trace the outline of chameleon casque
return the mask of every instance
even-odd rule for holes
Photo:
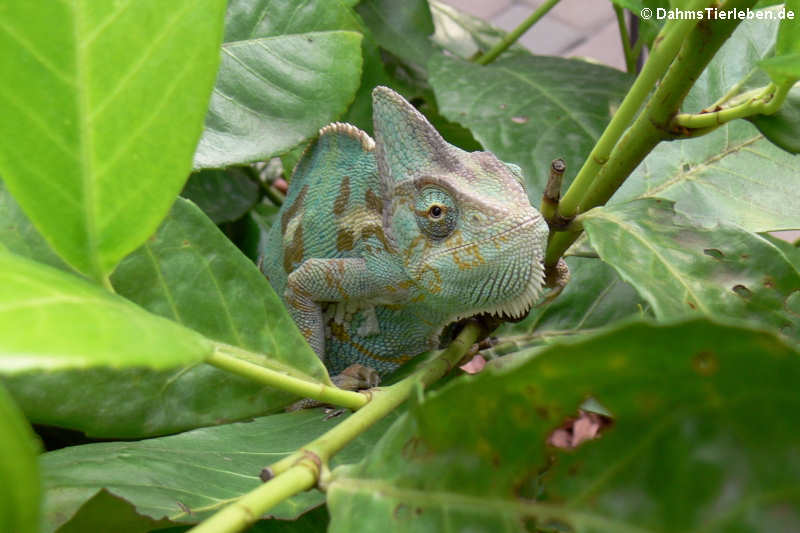
[[[374,138],[350,124],[334,123],[321,129],[318,140],[307,150],[295,168],[285,202],[266,240],[261,267],[306,339],[333,374],[357,362],[384,375],[421,352],[438,347],[444,326],[463,318],[485,313],[517,317],[525,315],[542,293],[544,273],[543,260],[549,229],[541,214],[529,204],[520,167],[502,162],[489,152],[466,152],[446,142],[425,118],[401,96],[384,86],[373,90]]]

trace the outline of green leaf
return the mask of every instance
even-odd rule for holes
[[[434,50],[430,37],[435,31],[430,9],[426,0],[414,0],[399,2],[388,0],[362,0],[356,8],[380,46],[406,61],[423,69]]]
[[[721,224],[711,228],[692,227],[674,213],[671,202],[649,199],[615,206],[595,209],[587,213],[583,225],[593,245],[603,260],[613,266],[624,280],[634,286],[642,297],[650,303],[657,319],[669,319],[694,315],[719,316],[743,319],[800,340],[800,316],[790,312],[787,306],[800,290],[800,274],[779,249],[759,236],[733,226]]]
[[[199,206],[202,211],[216,224],[234,221],[240,218],[259,201],[259,185],[251,179],[243,169],[234,167],[224,170],[204,170],[193,173],[187,182],[180,196],[190,200]]]
[[[800,88],[793,88],[787,95],[786,99],[777,112],[771,115],[757,115],[746,118],[758,128],[759,132],[775,145],[792,154],[800,154]]]
[[[73,267],[95,279],[104,280],[119,261],[152,234],[180,190],[188,174],[217,67],[224,0],[183,0],[166,3],[156,0],[122,3],[108,2],[10,3],[0,12],[0,76],[0,97],[5,102],[0,117],[0,172],[8,188],[53,248]]]
[[[170,526],[171,522],[167,520],[157,520],[137,513],[130,503],[102,489],[86,500],[76,512],[76,517],[68,521],[58,528],[58,533],[84,533],[90,531],[112,531],[116,533],[142,533]]]
[[[775,82],[781,84],[787,83],[792,84],[800,78],[800,53],[792,53],[768,58],[759,62],[759,66],[766,71]]]
[[[352,8],[354,1],[304,0],[230,0],[226,16],[226,42],[316,31],[348,30],[363,33],[362,47],[363,65],[360,85],[352,104],[340,120],[354,124],[368,132],[372,132],[371,111],[371,90],[378,85],[387,85],[389,80],[385,72],[378,47],[370,32]],[[315,129],[309,136],[317,134]]]
[[[785,0],[783,9],[778,11],[779,15],[782,16],[778,32],[775,51],[776,55],[800,53],[800,0]],[[790,12],[793,16],[791,17],[787,16]]]
[[[448,4],[435,0],[430,0],[430,8],[435,28],[435,32],[432,38],[433,42],[447,51],[464,59],[471,59],[479,52],[488,50],[505,36],[506,32],[492,26],[482,19],[460,11]],[[514,43],[510,48],[511,51],[524,51],[525,49],[522,45]]]
[[[14,253],[66,271],[73,272],[72,268],[67,265],[54,251],[33,225],[18,204],[5,187],[4,182],[0,179],[0,242],[4,245],[6,250]]]
[[[63,369],[82,369],[99,366],[120,368],[129,367],[169,368],[201,362],[212,350],[212,344],[204,337],[163,318],[152,315],[126,300],[66,273],[4,251],[0,256],[0,373],[6,376],[25,375],[38,372],[47,373]],[[26,402],[19,399],[24,410]]]
[[[296,369],[296,373],[310,379],[325,380],[327,375],[324,367],[300,333],[280,300],[258,268],[241,253],[201,211],[189,201],[178,199],[169,215],[155,235],[142,247],[120,264],[112,279],[118,292],[152,312],[172,319],[202,333],[209,338],[265,354],[276,364]]]
[[[261,485],[259,475],[262,469],[334,427],[347,416],[330,417],[321,408],[263,417],[250,422],[198,429],[178,435],[135,442],[98,443],[71,447],[44,454],[40,460],[45,490],[45,531],[63,531],[59,527],[68,521],[80,531],[93,531],[88,527],[96,511],[85,505],[103,488],[117,500],[116,505],[128,507],[126,514],[135,525],[137,519],[133,512],[153,520],[168,520],[173,523],[196,523],[228,504],[235,498]],[[360,460],[396,417],[391,416],[357,438],[336,456],[335,464]],[[324,495],[316,490],[303,493],[282,502],[270,511],[271,516],[289,520],[324,501]]]
[[[195,153],[194,168],[212,168],[263,160],[281,154],[315,133],[322,126],[332,121],[345,111],[359,85],[361,70],[361,34],[349,31],[330,31],[277,36],[228,42],[223,45],[220,70],[206,119],[206,128]]]
[[[486,67],[456,58],[439,55],[433,57],[429,63],[430,81],[444,117],[468,127],[481,145],[504,161],[520,165],[528,182],[530,198],[538,203],[549,173],[550,163],[559,156],[567,162],[564,190],[599,137],[631,82],[631,78],[617,70],[580,61],[531,55],[526,52],[503,56]]]
[[[39,524],[41,489],[37,457],[39,450],[39,443],[24,417],[0,381],[0,457],[0,479],[4,480],[0,488],[0,531],[9,532],[38,532]]]
[[[577,342],[556,344],[532,357],[451,382],[402,416],[361,464],[335,469],[327,492],[332,521],[329,531],[569,531],[575,533],[705,531],[791,531],[800,526],[800,435],[792,423],[800,406],[796,390],[800,374],[800,354],[771,334],[699,320],[666,326],[636,323]],[[577,409],[590,396],[612,413],[613,423],[599,437],[568,451],[545,444],[549,434],[577,413]]]
[[[790,155],[767,140],[749,123],[740,120],[731,122],[700,138],[662,143],[655,148],[615,194],[610,203],[618,203],[637,198],[659,197],[675,201],[677,211],[688,216],[694,222],[711,225],[718,221],[732,223],[750,231],[766,231],[800,228],[800,210],[794,206],[800,205],[800,158]],[[712,104],[738,83],[744,81],[746,86],[762,84],[768,82],[756,66],[757,62],[771,53],[778,21],[758,20],[744,20],[723,46],[700,77],[688,95],[684,106],[688,112],[696,112]]]
[[[264,277],[196,206],[180,197],[154,236],[143,246],[124,260],[113,274],[112,281],[117,292],[152,312],[187,326],[211,339],[239,346],[265,355],[250,361],[313,381],[328,382],[325,368],[307,344]],[[149,368],[96,369],[83,371],[23,375],[9,383],[30,418],[36,422],[77,429],[94,436],[124,438],[163,434],[255,416],[284,407],[295,399],[292,395],[202,364],[160,371]]]

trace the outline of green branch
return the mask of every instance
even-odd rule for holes
[[[663,140],[679,138],[680,134],[670,129],[671,121],[694,83],[709,62],[741,21],[737,19],[701,20],[687,35],[683,35],[677,44],[682,46],[644,109],[626,132],[627,121],[620,117],[621,108],[614,117],[560,203],[560,212],[564,217],[573,216],[605,203],[654,147]],[[547,266],[555,265],[566,250],[580,235],[580,231],[557,232],[548,244],[545,260]],[[655,41],[664,38],[655,48],[633,86],[645,94],[655,86],[655,79],[649,85],[637,86],[654,58],[658,56],[665,42],[676,44],[668,23]],[[755,4],[755,0],[728,0],[719,9],[744,9]],[[658,71],[668,55],[664,51],[665,57],[659,60]],[[636,111],[628,109],[628,119]]]
[[[273,476],[269,481],[243,496],[192,529],[191,533],[234,533],[242,531],[277,503],[314,486],[333,455],[379,420],[402,404],[418,386],[428,386],[443,376],[459,362],[482,333],[482,327],[476,323],[469,323],[447,349],[438,354],[406,378],[391,386],[372,390],[372,399],[369,403],[323,435],[290,455],[270,466],[267,470]]]
[[[678,20],[674,19],[667,22],[654,41],[654,46],[648,59],[622,103],[584,163],[570,187],[562,199],[559,208],[562,216],[569,218],[588,208],[581,205],[582,200],[601,168],[606,164],[612,151],[657,82],[665,73],[677,55],[687,36],[697,26],[698,20]],[[696,10],[706,5],[709,0],[695,0],[686,10]]]
[[[254,354],[240,348],[216,342],[214,353],[206,359],[207,363],[227,371],[247,378],[262,384],[292,393],[302,397],[356,410],[364,406],[369,401],[367,396],[361,393],[343,390],[334,386],[309,381],[247,361],[240,356],[253,356]]]
[[[475,59],[476,64],[485,65],[493,61],[502,53],[506,50],[515,42],[552,8],[557,4],[559,0],[548,0],[540,6],[526,19],[516,28],[505,36],[501,41],[484,54]]]
[[[620,5],[615,4],[613,5],[617,20],[626,66],[626,72],[633,74],[636,70],[636,56],[634,56],[630,40],[630,35],[624,19],[624,10]]]

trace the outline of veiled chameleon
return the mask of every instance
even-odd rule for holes
[[[382,86],[373,91],[374,139],[351,124],[334,123],[323,128],[317,141],[307,150],[295,169],[287,196],[263,252],[262,270],[283,300],[303,335],[332,372],[338,372],[356,362],[385,374],[421,352],[438,346],[443,327],[461,318],[488,312],[516,318],[526,313],[541,295],[544,275],[542,260],[549,229],[541,214],[530,205],[520,169],[486,152],[466,152],[446,142],[419,112],[395,92]]]

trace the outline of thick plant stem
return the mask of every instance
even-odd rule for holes
[[[243,376],[257,382],[289,392],[305,398],[310,398],[318,401],[352,409],[358,409],[364,406],[369,400],[365,394],[340,389],[332,385],[311,382],[291,375],[250,362],[237,356],[237,354],[247,356],[250,352],[233,346],[217,343],[213,352],[206,362],[212,365],[235,374]]]
[[[234,533],[242,531],[277,503],[293,495],[313,487],[332,456],[352,440],[404,402],[416,387],[429,385],[443,376],[461,360],[482,332],[482,327],[476,323],[469,323],[448,348],[423,365],[410,376],[389,387],[372,390],[373,398],[369,403],[325,434],[288,456],[270,466],[267,470],[273,476],[269,481],[243,496],[191,530],[192,533]]]
[[[730,36],[740,21],[735,19],[707,20],[700,21],[684,40],[680,51],[646,106],[621,139],[613,147],[606,160],[600,162],[593,160],[591,155],[561,202],[559,208],[562,216],[575,215],[605,203],[654,147],[663,140],[692,136],[690,132],[670,129],[671,122],[691,87],[720,47]],[[563,253],[580,235],[580,231],[569,231],[556,234],[550,241],[545,259],[546,266],[555,265]],[[730,0],[718,9],[744,9],[753,5],[755,0]],[[589,168],[586,175],[582,176],[585,168]]]
[[[486,65],[493,61],[516,41],[553,7],[557,4],[559,0],[548,0],[540,6],[526,19],[517,27],[492,48],[484,54],[478,57],[475,62],[482,65]]]
[[[622,103],[584,163],[570,187],[560,202],[559,210],[563,217],[569,218],[584,210],[581,205],[581,201],[600,170],[608,161],[611,153],[647,97],[657,81],[667,71],[688,35],[697,26],[698,20],[673,20],[668,21],[655,40],[655,45],[646,63]],[[696,10],[704,7],[709,0],[696,0],[685,9]]]

